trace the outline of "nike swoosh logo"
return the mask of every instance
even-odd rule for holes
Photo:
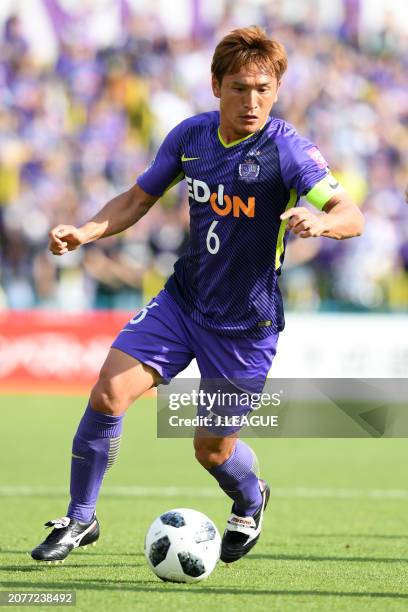
[[[186,157],[184,153],[183,154],[181,158],[181,160],[182,162],[196,160],[201,158],[198,157]]]
[[[75,458],[85,460],[85,458],[74,454],[72,454],[72,457]]]

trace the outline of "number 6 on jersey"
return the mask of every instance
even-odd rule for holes
[[[218,235],[213,231],[219,222],[220,221],[214,220],[211,224],[208,231],[206,241],[207,249],[210,254],[216,254],[220,247],[220,240]]]

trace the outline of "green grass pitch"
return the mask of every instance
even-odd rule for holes
[[[253,439],[249,441],[258,454],[263,476],[271,485],[272,495],[259,544],[249,556],[230,566],[220,563],[207,581],[193,585],[164,584],[152,574],[145,563],[143,551],[144,534],[152,520],[163,511],[180,506],[196,508],[208,514],[222,532],[231,504],[207,473],[194,459],[191,439],[156,440],[155,400],[140,400],[128,413],[119,461],[107,475],[98,508],[102,534],[97,547],[73,552],[62,566],[37,565],[26,553],[46,535],[42,523],[66,513],[71,440],[86,399],[48,396],[22,397],[2,395],[0,399],[1,412],[0,493],[0,582],[2,590],[73,589],[77,595],[77,610],[210,610],[277,610],[281,611],[318,610],[408,610],[408,529],[407,448],[405,439]]]

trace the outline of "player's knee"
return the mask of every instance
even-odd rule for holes
[[[98,381],[92,390],[90,400],[91,406],[95,411],[114,416],[118,416],[124,413],[132,402],[128,395],[120,386],[109,373],[102,370],[99,377]]]
[[[204,440],[198,439],[194,440],[195,457],[200,464],[207,469],[220,465],[226,461],[231,454],[232,450],[229,443],[228,445],[222,444],[218,444],[213,442],[209,443],[209,440],[205,439]]]

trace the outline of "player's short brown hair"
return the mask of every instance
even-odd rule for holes
[[[241,67],[250,64],[254,64],[263,70],[273,74],[279,82],[287,67],[287,56],[284,46],[279,42],[269,38],[265,31],[258,26],[251,26],[251,27],[236,29],[232,31],[221,40],[215,49],[212,61],[211,72],[220,85],[225,74],[232,74],[239,71]]]

